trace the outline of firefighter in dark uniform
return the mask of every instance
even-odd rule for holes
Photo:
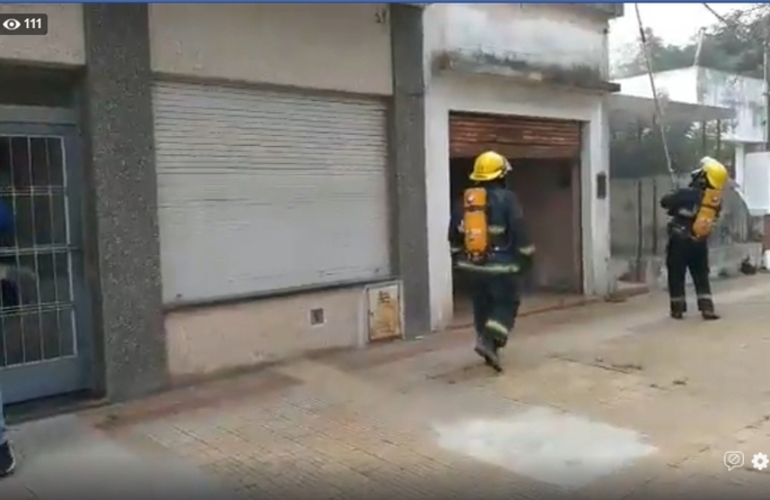
[[[511,169],[508,159],[495,152],[489,151],[477,156],[470,178],[474,183],[473,188],[483,188],[486,194],[486,227],[488,246],[482,258],[471,258],[467,250],[465,208],[462,203],[453,207],[449,230],[449,240],[455,267],[467,273],[472,295],[474,322],[477,338],[474,350],[491,366],[498,371],[502,371],[498,350],[506,345],[509,333],[513,328],[520,304],[517,275],[530,266],[535,248],[528,239],[525,229],[522,210],[516,195],[506,187],[505,178]]]
[[[720,318],[715,311],[709,282],[708,237],[719,214],[721,206],[721,193],[729,179],[729,174],[724,165],[712,158],[704,157],[700,162],[699,167],[691,173],[691,181],[688,187],[678,189],[664,196],[660,203],[671,218],[667,227],[669,236],[666,251],[666,261],[670,302],[670,314],[672,318],[682,319],[687,309],[685,293],[685,280],[688,269],[692,278],[697,297],[697,306],[703,318],[707,320],[715,320]]]

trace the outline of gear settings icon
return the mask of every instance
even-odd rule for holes
[[[770,460],[766,454],[762,453],[756,453],[752,458],[752,464],[755,469],[761,471],[767,468]]]

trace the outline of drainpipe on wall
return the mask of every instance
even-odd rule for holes
[[[770,151],[770,39],[770,33],[766,32],[764,39],[764,52],[763,65],[765,85],[764,93],[765,99],[765,151]],[[766,269],[770,269],[770,215],[766,214],[763,218],[763,264]]]

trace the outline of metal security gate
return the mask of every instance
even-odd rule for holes
[[[77,163],[75,133],[73,127],[30,124],[0,125],[0,389],[6,404],[75,391],[87,387],[89,367],[86,329],[87,319],[81,243],[79,183],[74,182],[73,168]]]
[[[358,282],[378,281],[391,278],[388,183],[388,159],[386,105],[383,100],[366,96],[321,95],[294,90],[232,88],[223,86],[159,81],[153,89],[163,292],[166,304],[196,302]]]
[[[450,153],[452,157],[473,157],[486,150],[495,150],[511,159],[534,159],[579,158],[581,145],[581,123],[576,121],[502,115],[495,115],[451,112],[450,117]]]

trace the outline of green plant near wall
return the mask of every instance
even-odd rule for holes
[[[610,151],[611,176],[615,178],[636,178],[667,174],[666,160],[660,133],[655,127],[640,127],[629,126],[613,129]],[[725,134],[727,124],[721,124],[721,134],[717,134],[717,122],[710,122],[706,124],[705,138],[700,124],[686,123],[672,123],[666,125],[666,138],[674,172],[685,173],[695,168],[699,159],[706,154],[715,158],[732,167],[734,156],[734,146],[720,140],[719,136]]]

